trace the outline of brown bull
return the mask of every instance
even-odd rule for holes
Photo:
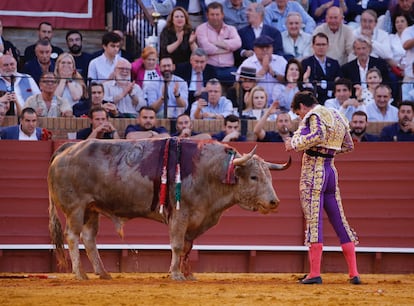
[[[99,213],[112,219],[121,237],[123,223],[131,218],[142,217],[168,224],[172,256],[170,269],[171,277],[176,280],[183,280],[192,278],[189,265],[189,256],[194,240],[218,222],[221,215],[225,210],[236,204],[247,210],[258,211],[265,214],[275,210],[279,202],[272,185],[270,170],[282,170],[289,167],[290,161],[283,165],[267,163],[253,152],[241,156],[234,148],[217,142],[197,142],[173,138],[169,139],[132,141],[117,140],[109,141],[92,140],[64,146],[55,153],[52,159],[48,174],[49,200],[49,227],[59,262],[65,264],[63,232],[56,210],[56,206],[60,207],[66,218],[66,234],[73,271],[78,279],[88,279],[81,266],[79,251],[80,236],[95,271],[102,278],[110,278],[101,261],[96,244],[96,239],[99,223]],[[176,193],[176,186],[181,183],[180,193]]]

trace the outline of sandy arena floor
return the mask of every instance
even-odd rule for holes
[[[414,274],[406,275],[361,275],[363,284],[356,286],[347,283],[347,274],[323,274],[323,285],[301,285],[297,283],[298,274],[256,274],[204,273],[196,274],[197,281],[178,282],[170,280],[166,274],[126,273],[113,273],[113,280],[100,280],[95,275],[89,274],[91,279],[87,281],[76,281],[71,274],[51,274],[43,275],[55,278],[41,279],[36,277],[5,279],[9,276],[23,276],[23,274],[10,274],[0,273],[0,305],[40,305],[44,306],[55,305],[208,305],[336,305],[414,305]]]

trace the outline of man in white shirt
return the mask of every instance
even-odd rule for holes
[[[303,24],[301,15],[297,12],[290,12],[286,19],[286,25],[287,31],[282,32],[283,47],[284,53],[292,56],[300,61],[305,58],[312,55],[312,35],[303,31]]]
[[[240,75],[241,69],[243,67],[248,67],[255,68],[257,72],[255,76],[262,79],[256,84],[262,86],[266,90],[268,97],[268,105],[270,105],[272,101],[271,102],[272,93],[274,85],[283,81],[287,62],[284,57],[273,54],[273,39],[265,34],[255,39],[254,44],[254,55],[244,60],[240,67],[238,69],[237,74]]]
[[[108,32],[103,35],[102,40],[102,45],[105,53],[90,61],[88,69],[88,79],[101,83],[108,80],[113,78],[112,71],[113,73],[116,63],[120,57],[118,53],[120,48],[121,37],[117,34],[113,32]]]
[[[104,95],[104,100],[115,104],[122,117],[136,117],[140,108],[145,105],[144,93],[140,87],[133,81],[131,81],[131,63],[121,57],[117,62],[113,73],[115,77],[115,80],[111,80],[103,83],[105,96]]]
[[[392,95],[391,89],[388,85],[380,84],[375,90],[374,95],[375,103],[371,103],[366,106],[366,111],[368,118],[369,122],[381,121],[388,122],[394,122],[398,121],[398,109],[389,103]]]
[[[362,91],[361,86],[357,85],[356,95],[359,99],[351,98],[352,94],[352,83],[350,80],[343,78],[339,78],[335,83],[334,92],[335,98],[329,99],[325,101],[325,107],[330,108],[337,109],[341,113],[347,118],[349,122],[352,120],[352,116],[355,111],[366,111],[365,105],[363,104],[363,100],[360,99]]]

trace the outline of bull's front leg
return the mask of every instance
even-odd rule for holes
[[[177,222],[176,215],[171,218],[169,226],[170,243],[171,247],[172,255],[171,263],[169,273],[170,271],[170,277],[174,280],[180,280],[178,281],[186,280],[186,278],[180,269],[181,255],[182,257],[185,244],[185,239],[186,225],[181,222]]]
[[[184,275],[187,280],[196,280],[191,270],[190,262],[189,257],[191,251],[193,246],[193,241],[191,240],[192,241],[185,240],[185,244],[183,252],[184,254],[185,255],[181,256],[180,269],[181,271]]]

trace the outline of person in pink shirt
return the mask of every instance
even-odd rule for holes
[[[235,27],[228,25],[223,22],[224,17],[223,6],[217,2],[212,2],[207,7],[207,21],[197,27],[196,32],[197,41],[199,45],[199,47],[204,49],[208,55],[208,64],[209,64],[215,67],[217,77],[225,87],[231,86],[235,80],[234,75],[230,73],[236,71],[236,67],[234,67],[234,59],[233,52],[241,47],[241,39]]]

